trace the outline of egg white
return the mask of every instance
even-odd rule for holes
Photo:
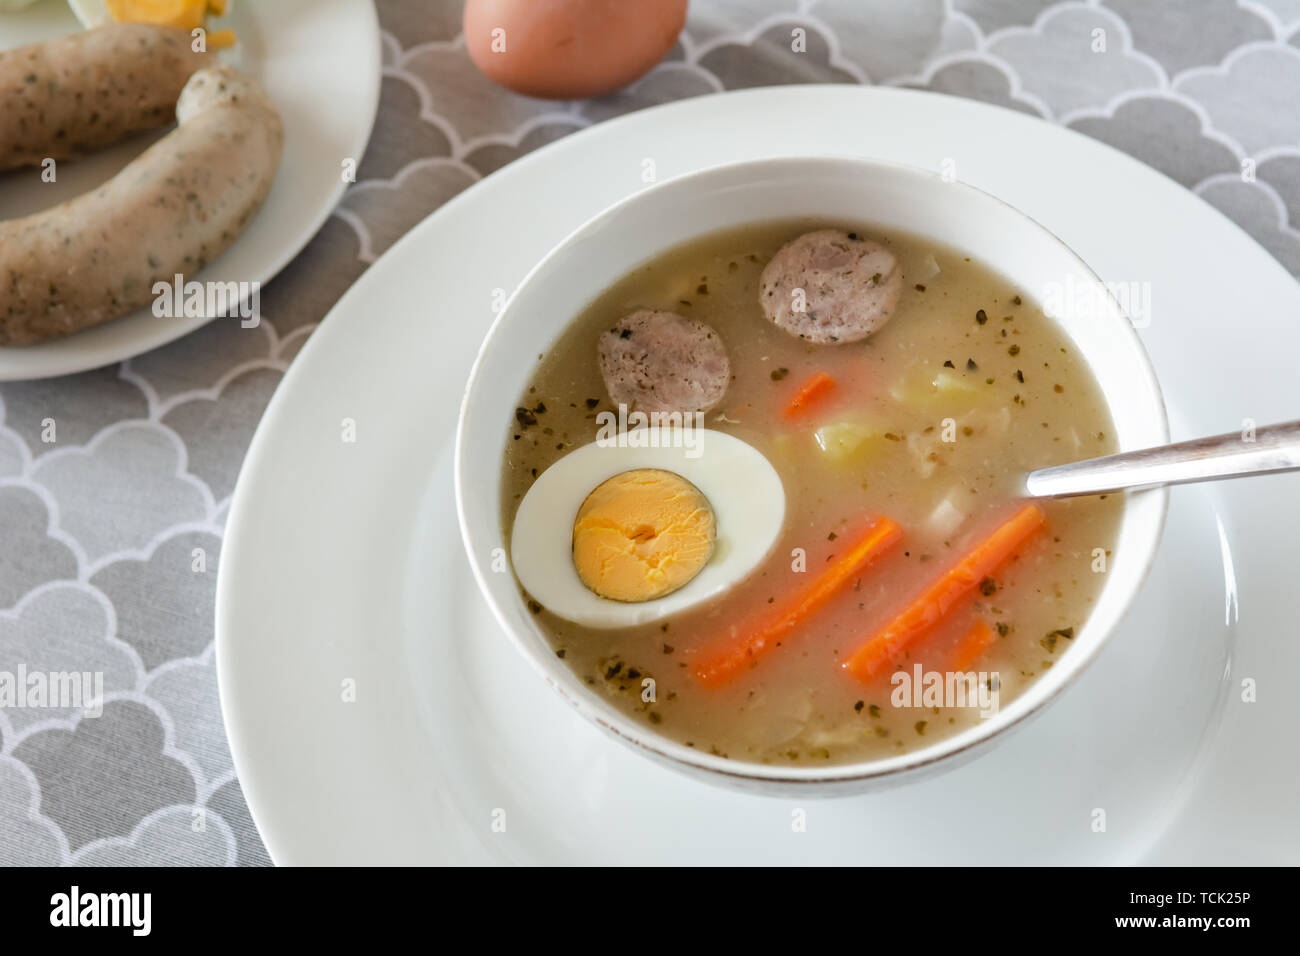
[[[701,428],[692,434],[699,457],[690,458],[686,447],[634,448],[594,443],[578,448],[549,467],[528,490],[515,515],[510,552],[516,576],[527,593],[555,615],[585,626],[603,629],[625,627],[655,621],[720,595],[752,572],[770,552],[782,529],[785,515],[785,494],[781,479],[769,461],[750,445],[726,433]],[[581,504],[600,483],[619,473],[644,467],[672,471],[693,484],[709,501],[717,520],[714,553],[698,575],[677,591],[650,601],[629,604],[602,598],[586,588],[575,569],[572,556],[573,523]]]

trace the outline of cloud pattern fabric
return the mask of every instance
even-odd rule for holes
[[[1289,270],[1300,276],[1300,0],[1109,0],[1103,3],[1030,0],[693,0],[687,29],[665,62],[628,90],[594,101],[548,104],[497,89],[473,69],[459,34],[461,5],[453,0],[378,0],[383,36],[383,83],[378,120],[357,180],[311,244],[262,292],[262,324],[252,333],[220,321],[119,366],[55,380],[0,385],[0,670],[103,672],[104,714],[0,708],[0,864],[139,864],[264,865],[269,863],[235,777],[217,702],[213,642],[213,597],[225,519],[240,463],[269,396],[313,328],[362,271],[423,217],[473,183],[533,149],[611,117],[660,103],[729,89],[807,82],[886,84],[969,97],[1041,117],[1113,145],[1162,171],[1234,219]],[[803,31],[803,52],[791,51],[793,31]]]

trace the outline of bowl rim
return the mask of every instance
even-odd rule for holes
[[[482,552],[467,514],[466,459],[470,437],[465,426],[473,397],[480,388],[485,360],[514,318],[515,304],[528,287],[579,239],[623,213],[630,206],[653,201],[665,192],[713,178],[797,166],[806,171],[811,167],[887,170],[891,174],[967,192],[1004,208],[1057,246],[1085,278],[1101,283],[1101,278],[1072,247],[1035,218],[992,193],[960,180],[948,180],[928,169],[862,155],[825,153],[814,155],[788,155],[719,163],[666,179],[622,198],[579,224],[552,247],[519,281],[488,329],[477,352],[463,390],[456,426],[453,467],[455,502],[462,543],[479,591],[514,647],[564,700],[585,718],[641,753],[676,769],[714,782],[782,789],[801,793],[851,784],[887,786],[956,766],[1007,739],[1009,732],[1022,728],[1077,680],[1112,637],[1147,580],[1162,539],[1168,511],[1169,495],[1167,485],[1132,491],[1121,518],[1121,531],[1133,514],[1133,500],[1153,502],[1157,512],[1149,544],[1116,611],[1114,622],[1090,647],[1080,647],[1030,687],[1049,681],[1049,690],[1033,701],[1024,693],[987,721],[929,745],[894,756],[826,766],[772,765],[720,757],[691,748],[635,721],[591,692],[572,694],[551,674],[556,662],[518,632],[491,591],[484,563],[475,557]],[[1167,406],[1155,369],[1131,319],[1120,309],[1121,344],[1135,356],[1154,399],[1154,409],[1162,444],[1170,441]],[[680,237],[680,244],[719,230],[706,229]],[[591,299],[618,279],[616,275],[599,284]],[[646,260],[667,249],[647,252]],[[1115,407],[1103,388],[1108,409]]]

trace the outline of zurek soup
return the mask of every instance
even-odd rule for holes
[[[1033,502],[1023,499],[1022,476],[1032,469],[1116,451],[1112,421],[1091,373],[1068,339],[1029,296],[963,252],[912,236],[849,223],[784,221],[707,235],[648,261],[599,295],[539,359],[506,433],[502,518],[513,572],[554,653],[589,686],[639,722],[690,747],[738,761],[799,765],[855,762],[917,749],[990,717],[1066,655],[1100,591],[1124,506],[1120,495]]]

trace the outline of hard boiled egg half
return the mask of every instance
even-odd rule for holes
[[[555,615],[588,627],[607,629],[647,623],[684,610],[723,593],[753,571],[770,552],[784,526],[785,495],[779,475],[763,455],[747,443],[723,432],[700,428],[692,432],[690,442],[661,442],[659,447],[633,447],[634,441],[597,441],[573,451],[543,472],[525,495],[515,515],[510,553],[517,578],[531,597]]]

